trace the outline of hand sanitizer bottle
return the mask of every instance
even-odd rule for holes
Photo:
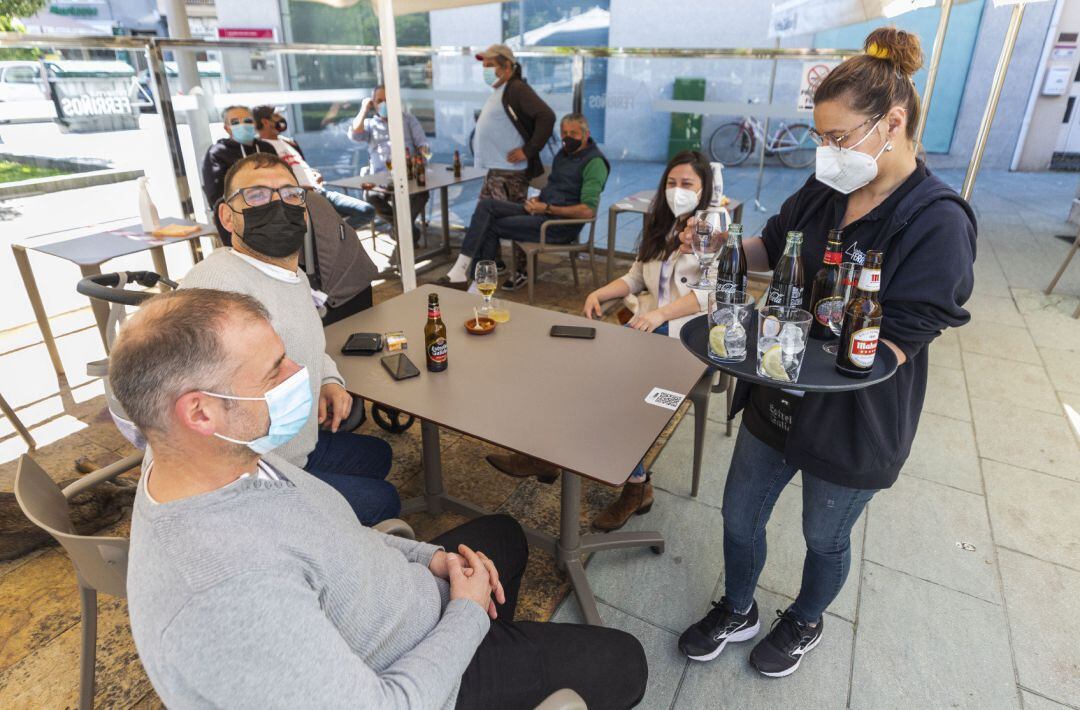
[[[152,200],[148,188],[148,178],[144,176],[138,178],[139,202],[139,210],[142,228],[145,232],[150,233],[160,228],[160,221],[157,209]]]

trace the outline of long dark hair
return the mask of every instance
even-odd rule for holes
[[[707,157],[699,151],[687,150],[676,154],[668,163],[662,175],[655,195],[645,218],[637,259],[642,262],[667,258],[676,246],[668,243],[668,237],[677,219],[668,204],[665,195],[668,177],[673,168],[686,164],[690,165],[702,182],[701,196],[696,209],[704,209],[708,204],[712,195],[713,179],[711,166]]]

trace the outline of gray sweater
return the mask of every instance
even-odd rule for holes
[[[141,479],[134,504],[127,586],[131,626],[138,652],[156,691],[169,708],[410,708],[453,709],[462,676],[490,625],[485,611],[472,600],[449,601],[449,586],[426,568],[438,547],[381,534],[359,524],[349,504],[329,486],[271,454],[263,459],[285,478],[277,482],[247,477],[210,493],[162,504],[151,502]]]
[[[301,272],[297,283],[286,283],[266,274],[228,249],[218,249],[192,268],[181,282],[181,288],[208,288],[243,293],[254,297],[264,305],[270,314],[272,324],[284,343],[287,357],[308,368],[314,401],[313,411],[300,433],[289,442],[274,451],[297,467],[304,468],[318,438],[318,399],[321,386],[331,381],[344,386],[344,381],[331,358],[325,353],[325,339],[322,323],[311,296],[311,287],[306,275]]]

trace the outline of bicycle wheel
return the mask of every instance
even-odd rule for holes
[[[816,146],[809,134],[810,125],[800,123],[788,126],[783,124],[772,137],[772,150],[783,163],[790,168],[801,169],[809,166],[814,163],[816,154]]]
[[[730,122],[721,125],[713,133],[709,140],[709,153],[713,160],[720,162],[727,167],[731,167],[739,165],[746,161],[753,152],[754,144],[753,136],[741,122]]]

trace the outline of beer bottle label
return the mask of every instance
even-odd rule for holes
[[[438,307],[432,307],[429,303],[428,312],[428,319],[436,319],[441,318],[441,309]]]
[[[860,274],[858,288],[864,291],[872,292],[876,292],[880,290],[881,271],[877,269],[863,268]]]
[[[433,363],[443,363],[447,362],[448,350],[446,338],[439,337],[432,342],[428,348],[428,354],[429,360]]]
[[[837,312],[842,312],[844,306],[842,297],[827,297],[819,300],[815,307],[814,316],[817,322],[823,326],[828,327],[830,322],[830,314]]]
[[[868,369],[872,367],[877,349],[880,328],[875,326],[861,329],[852,334],[849,343],[848,357],[851,362],[861,368]]]
[[[823,263],[827,265],[838,265],[842,263],[842,253],[838,251],[834,252],[826,251],[824,258]]]

